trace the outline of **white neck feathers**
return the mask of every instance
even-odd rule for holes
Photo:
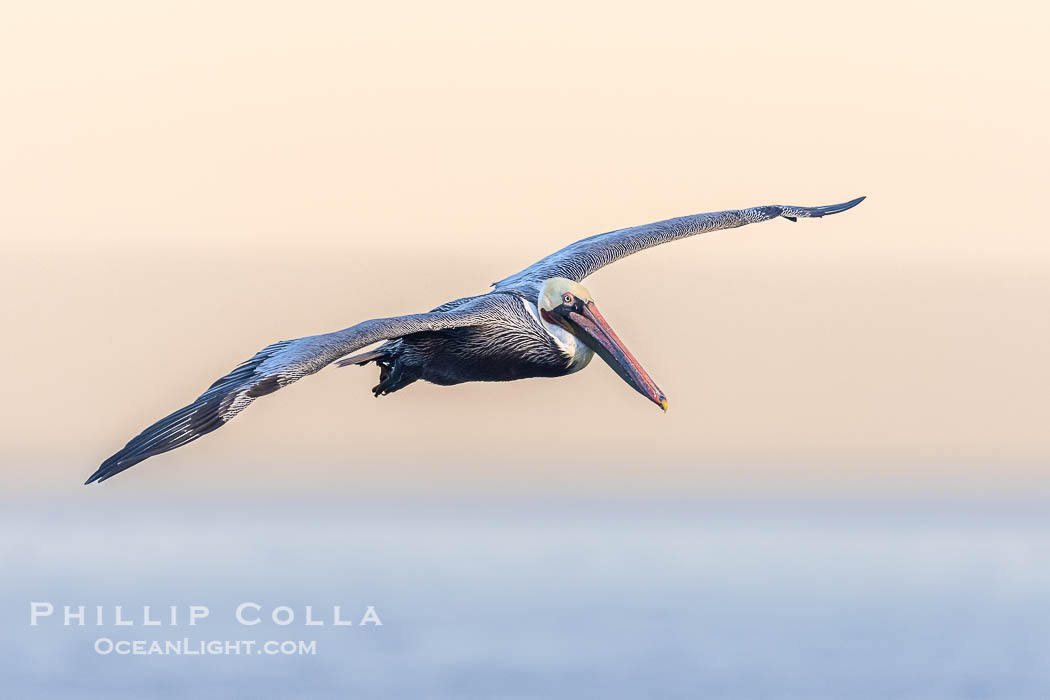
[[[550,323],[543,319],[539,312],[538,304],[533,304],[522,298],[525,308],[531,314],[538,324],[554,341],[566,358],[570,373],[583,369],[589,362],[593,355],[593,351],[575,336],[560,325]]]

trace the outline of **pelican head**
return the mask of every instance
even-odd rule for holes
[[[668,407],[668,401],[663,393],[618,337],[598,310],[589,292],[581,284],[565,278],[556,277],[546,280],[539,295],[538,304],[540,316],[548,324],[565,330],[601,358],[630,386],[666,411]]]

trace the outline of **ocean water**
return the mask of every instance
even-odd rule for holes
[[[741,699],[1050,698],[1050,519],[1036,503],[675,500],[576,504],[537,498],[497,504],[480,497],[446,502],[337,503],[327,499],[169,503],[163,506],[9,506],[0,517],[2,628],[0,667],[4,697],[109,698],[737,698]],[[166,655],[98,654],[93,646],[99,640],[300,640],[316,642],[314,654]],[[180,625],[142,626],[143,604],[161,618],[178,605]],[[259,603],[262,623],[238,625],[233,612],[241,602]],[[62,605],[87,605],[86,626],[62,625]],[[51,602],[57,611],[30,627],[30,602]],[[296,620],[282,627],[267,617],[278,606],[291,606]],[[188,605],[206,605],[211,613],[195,627],[186,625]],[[356,624],[370,605],[383,625]],[[303,625],[306,604],[325,626]],[[135,625],[113,625],[115,604]],[[354,625],[332,626],[333,605]],[[105,625],[94,626],[95,605],[104,605]]]

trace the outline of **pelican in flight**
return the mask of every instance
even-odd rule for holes
[[[864,196],[842,204],[818,207],[764,206],[687,216],[592,236],[573,243],[494,285],[489,292],[448,302],[426,313],[367,320],[339,331],[272,343],[216,381],[197,400],[152,424],[101,464],[85,483],[102,482],[144,460],[185,445],[225,425],[258,398],[274,392],[335,362],[337,366],[376,364],[380,369],[379,382],[371,391],[377,397],[395,392],[420,379],[443,386],[473,381],[508,381],[536,377],[560,377],[579,371],[597,354],[633,389],[666,411],[669,405],[666,396],[614,332],[581,282],[600,268],[642,250],[695,235],[783,217],[791,221],[825,216],[848,210],[864,200]],[[378,341],[386,341],[374,350],[347,357]]]

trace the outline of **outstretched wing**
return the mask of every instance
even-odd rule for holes
[[[536,293],[544,281],[553,277],[564,277],[579,282],[602,267],[639,251],[669,242],[703,233],[736,227],[780,217],[794,221],[798,218],[821,217],[850,209],[864,200],[863,196],[845,203],[819,207],[799,207],[774,205],[693,215],[605,233],[580,240],[542,259],[520,272],[494,284],[495,290],[514,290],[529,294]]]
[[[492,319],[492,310],[478,298],[452,310],[369,320],[336,332],[274,343],[264,348],[211,385],[196,401],[156,422],[126,444],[124,448],[105,461],[85,483],[101,482],[148,458],[185,445],[227,423],[257,398],[271,393],[321,369],[340,357],[380,340],[396,338],[413,333],[476,325]]]

